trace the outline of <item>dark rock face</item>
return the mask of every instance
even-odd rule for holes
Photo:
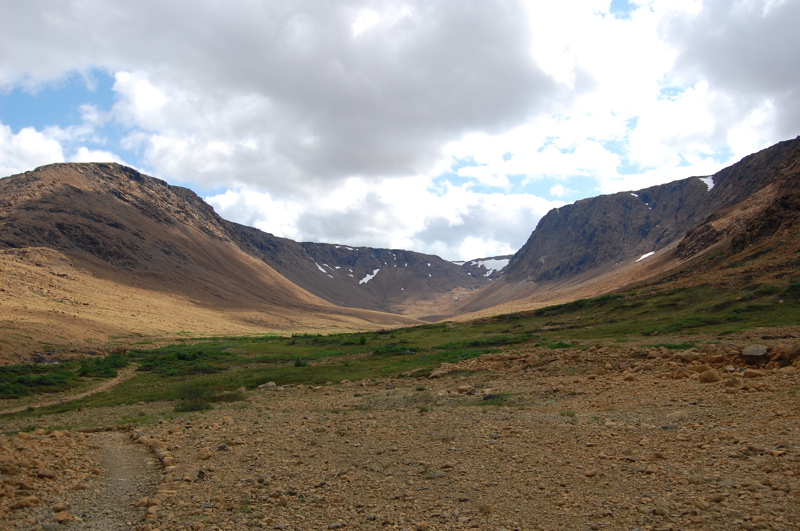
[[[707,185],[697,177],[632,192],[626,192],[586,199],[549,212],[541,221],[525,245],[513,258],[506,271],[506,278],[510,281],[528,280],[539,281],[557,280],[597,268],[608,267],[625,260],[636,259],[647,253],[660,249],[682,236],[690,228],[705,216],[709,191]]]
[[[550,281],[563,279],[596,269],[602,271],[624,261],[635,260],[647,253],[657,251],[682,238],[705,220],[713,219],[715,213],[739,203],[776,180],[782,168],[797,155],[800,139],[783,142],[752,155],[714,175],[711,190],[702,178],[694,177],[633,192],[624,192],[587,199],[550,211],[540,222],[527,242],[511,261],[504,274],[506,281]],[[693,249],[703,249],[717,241],[721,236],[711,225],[697,228]],[[793,204],[787,196],[786,203]]]
[[[435,256],[408,251],[307,242],[300,243],[274,236],[246,226],[225,222],[232,237],[243,250],[265,262],[291,281],[330,302],[344,306],[393,312],[416,301],[433,299],[459,288],[476,289],[486,284],[488,279],[472,277],[457,265]]]

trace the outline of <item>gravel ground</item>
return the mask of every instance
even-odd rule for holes
[[[487,356],[440,370],[437,378],[376,381],[309,387],[270,387],[249,393],[248,401],[218,407],[210,412],[165,420],[126,432],[114,432],[11,436],[1,440],[4,453],[37,437],[72,453],[52,479],[31,479],[38,502],[11,510],[28,492],[6,482],[4,526],[35,530],[54,525],[56,501],[69,502],[68,515],[85,520],[58,527],[97,529],[402,529],[413,530],[454,529],[515,530],[586,529],[668,530],[689,529],[800,529],[800,407],[800,370],[783,362],[759,368],[748,366],[734,347],[676,352],[659,349],[593,347],[586,349],[538,349]],[[6,478],[34,478],[40,464],[28,461],[28,468],[5,465]],[[136,470],[149,460],[160,461],[158,474]],[[77,484],[63,469],[73,467]],[[101,416],[112,412],[96,411],[79,413]],[[90,488],[75,491],[81,480]]]

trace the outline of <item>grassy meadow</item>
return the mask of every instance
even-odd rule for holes
[[[8,399],[62,391],[114,377],[121,368],[135,363],[136,375],[108,391],[69,402],[3,415],[16,418],[56,413],[75,409],[172,400],[176,411],[198,411],[214,407],[215,402],[243,400],[240,387],[250,390],[269,381],[281,385],[324,385],[331,382],[426,376],[443,362],[453,363],[485,354],[532,347],[559,348],[588,348],[598,341],[610,346],[657,345],[677,349],[724,341],[727,335],[758,327],[792,326],[800,323],[800,282],[780,286],[755,284],[733,291],[720,291],[708,285],[675,289],[653,287],[634,292],[611,294],[532,311],[504,315],[467,322],[444,322],[404,328],[349,334],[188,338],[157,349],[143,343],[123,354],[59,364],[0,367],[0,398]]]

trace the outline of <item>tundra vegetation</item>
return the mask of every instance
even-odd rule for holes
[[[445,322],[370,332],[331,334],[296,334],[289,337],[272,335],[237,337],[187,337],[166,346],[138,345],[122,354],[54,364],[0,366],[0,398],[9,399],[76,389],[116,376],[118,370],[133,363],[137,374],[104,393],[3,415],[7,418],[44,415],[84,408],[173,400],[177,412],[200,411],[214,407],[215,403],[243,400],[242,387],[249,390],[267,382],[317,386],[349,380],[426,376],[443,363],[454,363],[487,354],[528,347],[563,348],[590,348],[594,341],[624,345],[632,342],[678,350],[722,341],[731,334],[759,327],[791,326],[800,322],[800,282],[791,279],[782,284],[751,284],[735,290],[721,291],[710,285],[672,288],[666,283],[636,291],[610,294],[524,312],[500,315],[468,322]],[[505,405],[505,396],[489,403]]]

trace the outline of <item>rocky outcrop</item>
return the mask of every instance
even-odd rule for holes
[[[719,228],[708,223],[698,228],[703,221],[710,222],[724,210],[738,204],[777,182],[782,171],[799,158],[800,142],[800,138],[780,143],[750,156],[710,177],[694,177],[633,192],[624,192],[587,199],[550,211],[540,222],[527,242],[511,261],[505,272],[506,281],[559,281],[592,270],[603,272],[620,263],[637,259],[648,253],[660,250],[677,241],[694,229],[693,243],[679,252],[687,256],[717,242],[722,236]],[[792,200],[787,197],[784,203],[791,206]]]

